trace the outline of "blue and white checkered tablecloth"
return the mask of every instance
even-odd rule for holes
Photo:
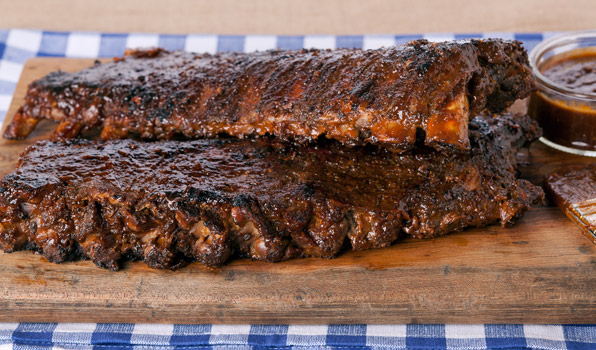
[[[0,344],[0,349],[102,349],[106,350],[121,349],[264,349],[271,350],[294,349],[338,349],[342,350],[363,349],[418,349],[422,350],[459,349],[497,349],[501,350],[530,349],[556,350],[563,349],[596,349],[596,331],[594,326],[564,325],[357,325],[243,325],[101,324],[33,323],[16,324],[0,324]]]
[[[592,325],[337,325],[240,325],[112,324],[28,323],[0,323],[0,349],[164,349],[379,349],[500,349],[541,349],[548,350],[571,349],[596,349],[596,326]],[[373,48],[403,43],[418,38],[440,41],[465,38],[500,37],[521,40],[529,51],[540,41],[555,33],[494,33],[338,36],[294,36],[252,35],[245,36],[126,34],[80,32],[51,32],[36,30],[0,30],[0,122],[4,118],[25,61],[29,58],[43,56],[66,57],[109,57],[122,55],[126,48],[158,46],[170,49],[182,49],[195,52],[246,51],[264,50],[273,48],[296,49],[305,47],[328,48],[348,47]]]

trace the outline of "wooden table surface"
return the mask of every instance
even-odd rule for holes
[[[35,28],[66,31],[85,30],[108,32],[208,33],[229,34],[342,34],[456,32],[468,33],[498,31],[535,32],[592,29],[596,28],[596,0],[512,0],[490,1],[463,0],[303,0],[147,0],[0,0],[0,28]]]

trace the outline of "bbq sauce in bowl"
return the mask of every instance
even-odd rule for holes
[[[536,119],[543,129],[543,136],[540,140],[552,147],[567,152],[591,156],[596,156],[596,32],[581,32],[558,36],[543,42],[532,51],[530,58],[533,67],[537,85],[537,91],[531,96],[527,112]]]

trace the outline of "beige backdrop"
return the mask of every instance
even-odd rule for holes
[[[351,34],[374,33],[467,32],[506,31],[550,31],[596,29],[596,0],[499,0],[495,1],[469,0],[273,0],[59,0],[0,0],[0,28],[37,28],[57,30],[90,30],[114,32],[207,33],[238,34]]]

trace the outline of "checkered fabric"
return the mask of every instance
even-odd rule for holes
[[[181,325],[163,324],[159,325],[137,324],[0,323],[0,349],[224,349],[428,349],[542,349],[546,350],[573,349],[596,349],[596,326],[584,325],[346,325],[271,325]],[[75,32],[53,32],[34,30],[0,30],[0,122],[4,118],[25,61],[31,57],[49,56],[60,57],[109,57],[122,55],[127,48],[159,46],[169,49],[182,49],[195,52],[250,51],[278,48],[286,49],[355,47],[368,49],[403,43],[418,38],[439,41],[467,38],[498,37],[521,40],[528,50],[553,33],[480,33],[458,34],[383,35],[333,36],[295,36],[253,35],[245,36],[126,34]]]
[[[272,350],[293,349],[421,349],[429,350],[450,349],[539,349],[548,350],[571,349],[596,349],[596,330],[595,326],[567,325],[355,325],[175,325],[121,324],[48,324],[0,324],[0,349],[102,349],[106,350],[125,349],[262,349]]]

